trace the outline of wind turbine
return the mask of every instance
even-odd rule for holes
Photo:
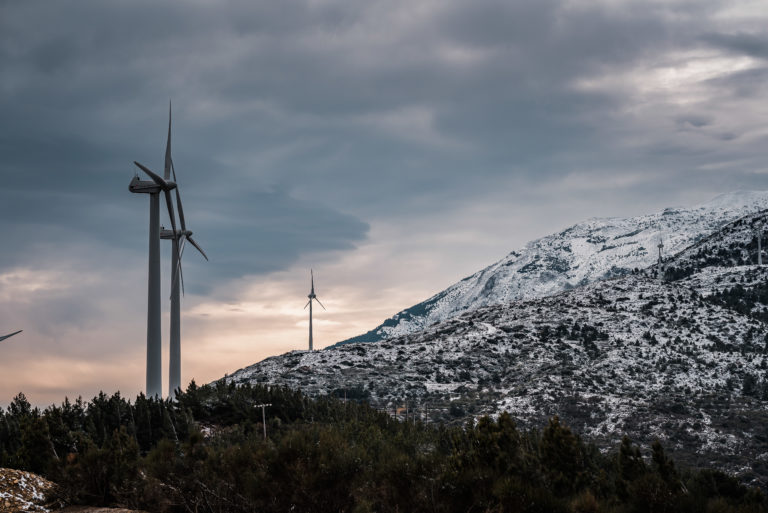
[[[161,327],[161,315],[160,252],[159,193],[164,192],[169,215],[174,233],[176,229],[175,219],[170,191],[176,187],[176,183],[170,180],[170,167],[168,163],[170,152],[170,136],[166,148],[166,165],[164,171],[164,178],[159,176],[138,162],[133,163],[150,177],[151,181],[140,180],[136,174],[128,186],[131,193],[150,194],[149,247],[147,321],[147,346],[146,391],[148,397],[162,397],[162,380],[161,357],[162,346]]]
[[[308,296],[309,300],[307,304],[304,308],[309,307],[309,351],[313,351],[313,337],[312,314],[312,301],[315,300],[325,311],[326,309],[315,295],[314,288],[313,272],[311,269],[311,290]]]
[[[0,336],[0,341],[6,340],[7,339],[17,334],[22,332],[24,330],[20,330],[15,332],[4,336]]]
[[[186,241],[188,241],[208,260],[207,256],[200,246],[191,237],[193,232],[187,229],[178,185],[175,190],[177,207],[182,230],[161,230],[160,238],[172,241],[171,268],[171,284],[170,341],[169,372],[169,397],[173,397],[175,391],[181,389],[180,307],[180,284],[183,290],[183,274],[181,266],[181,260]],[[171,156],[171,112],[169,107],[169,123],[165,162],[166,174],[169,168],[172,173],[174,184],[177,180],[175,170]]]
[[[762,253],[761,242],[763,230],[763,225],[759,222],[756,226],[757,235],[758,251],[758,266],[762,266]]]

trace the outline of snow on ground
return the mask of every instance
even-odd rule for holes
[[[433,324],[480,307],[505,303],[515,300],[538,298],[596,281],[626,274],[636,269],[643,269],[657,262],[659,253],[658,244],[663,241],[662,256],[673,255],[698,242],[725,225],[749,213],[768,208],[768,191],[740,191],[719,196],[704,204],[686,208],[669,208],[657,213],[629,218],[615,218],[589,219],[559,232],[528,243],[524,248],[512,252],[502,260],[468,277],[429,299],[397,314],[367,334],[348,340],[352,342],[370,341],[417,332]]]
[[[10,469],[0,468],[0,513],[17,513],[25,511],[32,512],[48,512],[49,510],[43,505],[46,491],[52,487],[52,483],[37,475],[27,472]]]

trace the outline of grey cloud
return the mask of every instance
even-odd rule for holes
[[[768,78],[768,65],[731,73],[724,76],[708,80],[707,84],[718,91],[720,95],[727,97],[753,98],[758,99],[763,97],[768,89],[766,82]]]
[[[734,53],[764,59],[768,59],[768,34],[764,33],[758,34],[739,32],[737,33],[712,33],[704,34],[701,39],[706,43],[716,47],[722,48]]]
[[[662,4],[628,2],[619,7],[549,1],[439,2],[427,16],[411,3],[305,2],[230,2],[210,4],[107,3],[83,0],[66,4],[4,4],[0,25],[0,107],[4,113],[0,131],[4,232],[22,240],[27,227],[130,249],[143,236],[145,204],[124,191],[134,158],[154,167],[162,151],[165,102],[172,96],[176,106],[175,151],[191,219],[226,256],[226,275],[279,269],[311,249],[347,249],[366,236],[368,218],[403,212],[417,215],[443,201],[465,201],[494,187],[495,181],[514,174],[534,182],[554,179],[573,168],[633,168],[641,158],[655,167],[693,168],[702,156],[700,149],[687,147],[682,142],[626,144],[622,137],[642,128],[642,121],[622,118],[628,94],[622,87],[587,91],[574,86],[578,81],[618,74],[638,64],[652,63],[668,50],[695,48],[702,43],[760,53],[762,39],[737,32],[724,37],[707,21],[719,4],[715,1]],[[761,70],[732,74],[709,85],[729,95],[761,95]],[[673,115],[674,125],[702,129],[711,123],[706,104],[692,114]],[[731,125],[714,136],[728,139],[742,132]],[[114,230],[128,215],[132,226]]]
[[[680,128],[684,129],[692,127],[695,128],[701,128],[712,124],[713,120],[711,116],[705,114],[689,113],[675,117],[675,121]]]
[[[739,137],[739,135],[731,132],[724,132],[716,135],[717,138],[723,141],[731,141]]]

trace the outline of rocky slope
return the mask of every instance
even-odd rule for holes
[[[46,502],[46,494],[57,485],[34,473],[6,468],[0,468],[0,513],[148,513],[143,511],[118,508],[114,508],[83,506],[69,506],[56,502]]]
[[[766,325],[768,268],[742,264],[755,261],[753,223],[767,220],[765,213],[749,215],[722,228],[658,266],[551,295],[478,308],[414,333],[392,337],[375,344],[348,344],[317,352],[298,351],[268,359],[230,375],[228,381],[283,384],[317,394],[334,393],[368,400],[384,409],[409,404],[409,409],[431,420],[464,421],[467,417],[508,411],[524,425],[541,426],[550,415],[557,415],[604,448],[615,446],[624,433],[643,443],[660,437],[681,461],[696,465],[714,465],[764,483],[768,481],[768,330]]]
[[[39,512],[51,511],[43,505],[45,499],[45,494],[54,484],[37,475],[27,472],[10,469],[0,468],[0,513]]]
[[[523,248],[512,252],[503,259],[422,302],[402,311],[367,333],[339,343],[370,342],[418,331],[430,325],[480,307],[505,303],[514,300],[542,297],[600,280],[624,275],[634,270],[648,267],[658,261],[658,243],[663,240],[664,255],[673,255],[707,236],[720,227],[751,212],[768,208],[768,191],[741,192],[723,194],[706,203],[688,208],[669,208],[657,213],[629,218],[615,218],[593,219],[574,225],[558,233],[530,242]]]

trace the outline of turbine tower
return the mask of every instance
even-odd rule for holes
[[[762,253],[761,242],[763,230],[763,226],[762,223],[757,223],[756,228],[757,233],[758,255],[758,266],[762,266]]]
[[[17,334],[22,332],[24,330],[20,330],[4,336],[0,336],[0,341],[6,340],[7,339]]]
[[[175,219],[170,191],[176,187],[175,183],[170,180],[170,167],[166,164],[164,178],[156,174],[138,162],[133,163],[150,177],[152,181],[140,180],[136,174],[128,186],[131,193],[150,194],[149,239],[148,287],[147,316],[147,354],[146,377],[146,392],[148,397],[162,398],[162,380],[161,357],[162,346],[161,327],[160,241],[159,198],[160,191],[164,192],[169,215],[174,233],[176,229]],[[166,157],[170,155],[170,139],[167,140]]]
[[[180,287],[183,292],[183,274],[181,266],[181,260],[186,241],[188,241],[208,260],[207,256],[200,246],[192,238],[193,231],[187,230],[178,184],[175,190],[177,208],[181,226],[181,230],[161,230],[160,238],[172,241],[171,266],[170,352],[169,359],[169,386],[168,391],[169,397],[173,398],[175,390],[181,390],[181,357],[180,324]],[[177,181],[175,170],[171,156],[171,113],[169,107],[169,119],[168,140],[165,164],[167,173],[169,168],[172,173],[173,181]]]
[[[326,309],[315,295],[314,288],[313,272],[311,269],[311,290],[308,296],[309,300],[307,304],[304,308],[309,307],[309,351],[313,351],[313,337],[312,314],[312,301],[315,300],[325,311]]]

